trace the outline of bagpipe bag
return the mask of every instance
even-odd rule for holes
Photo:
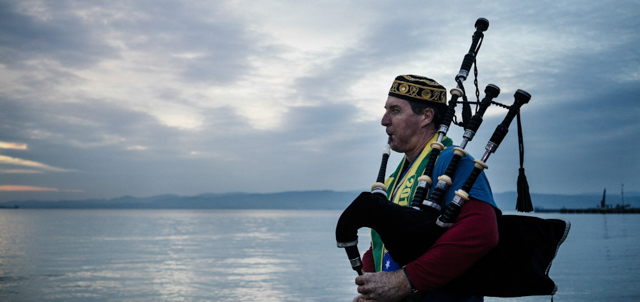
[[[570,229],[570,223],[556,219],[543,219],[531,216],[513,215],[502,215],[498,217],[499,240],[498,245],[463,274],[446,285],[443,290],[466,294],[500,297],[512,297],[536,295],[553,295],[558,288],[548,275],[551,264]],[[357,240],[357,230],[362,227],[368,227],[375,230],[380,236],[392,258],[402,267],[424,254],[446,230],[436,225],[437,216],[427,212],[397,205],[376,194],[362,192],[343,213],[338,222],[336,237],[340,243]]]

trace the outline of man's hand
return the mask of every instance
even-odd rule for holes
[[[411,287],[407,278],[402,270],[392,272],[365,273],[365,274],[356,278],[355,282],[358,286],[357,290],[361,295],[354,298],[353,302],[365,302],[369,301],[382,302],[389,302],[398,301],[404,297],[412,293]]]

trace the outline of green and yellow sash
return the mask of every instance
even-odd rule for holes
[[[393,202],[402,206],[410,206],[417,187],[417,178],[423,174],[430,157],[431,151],[431,143],[436,141],[437,136],[434,136],[427,144],[421,153],[410,166],[405,156],[395,171],[386,179],[385,184],[387,187],[387,194]],[[382,264],[385,252],[385,247],[379,235],[373,230],[371,230],[372,249],[376,273],[382,271]],[[441,143],[446,147],[450,146],[452,142],[451,138],[445,137]],[[407,172],[403,171],[405,166],[408,166]]]

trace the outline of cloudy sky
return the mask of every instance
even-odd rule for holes
[[[478,56],[478,80],[481,91],[491,82],[503,90],[497,101],[510,104],[517,89],[527,90],[533,98],[522,110],[526,153],[525,164],[531,192],[569,194],[608,191],[618,195],[622,182],[626,191],[640,191],[639,137],[640,43],[640,2],[636,1],[231,1],[57,1],[0,0],[0,201],[34,199],[44,200],[110,198],[131,195],[141,197],[163,194],[191,195],[228,192],[274,192],[294,190],[366,190],[375,179],[386,135],[380,123],[386,94],[394,77],[400,74],[420,74],[432,77],[448,88],[454,88],[454,78],[469,47],[476,19],[483,16],[491,22]],[[515,191],[518,165],[516,124],[498,151],[489,159],[487,172],[494,192]],[[507,111],[495,107],[487,113],[482,129],[466,149],[479,158],[491,133]],[[455,129],[448,134],[459,143],[463,131]],[[474,92],[473,78],[464,82],[468,92]],[[395,165],[402,156],[394,153],[390,165]]]

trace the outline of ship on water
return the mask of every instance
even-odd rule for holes
[[[624,204],[624,183],[621,186],[621,196],[622,200],[621,203],[614,206],[606,204],[606,187],[604,190],[602,199],[599,205],[594,208],[578,209],[569,209],[564,207],[560,209],[552,209],[534,208],[534,212],[545,213],[568,213],[572,214],[574,213],[579,214],[583,213],[610,214],[633,214],[640,213],[640,208],[632,208],[630,204]]]

